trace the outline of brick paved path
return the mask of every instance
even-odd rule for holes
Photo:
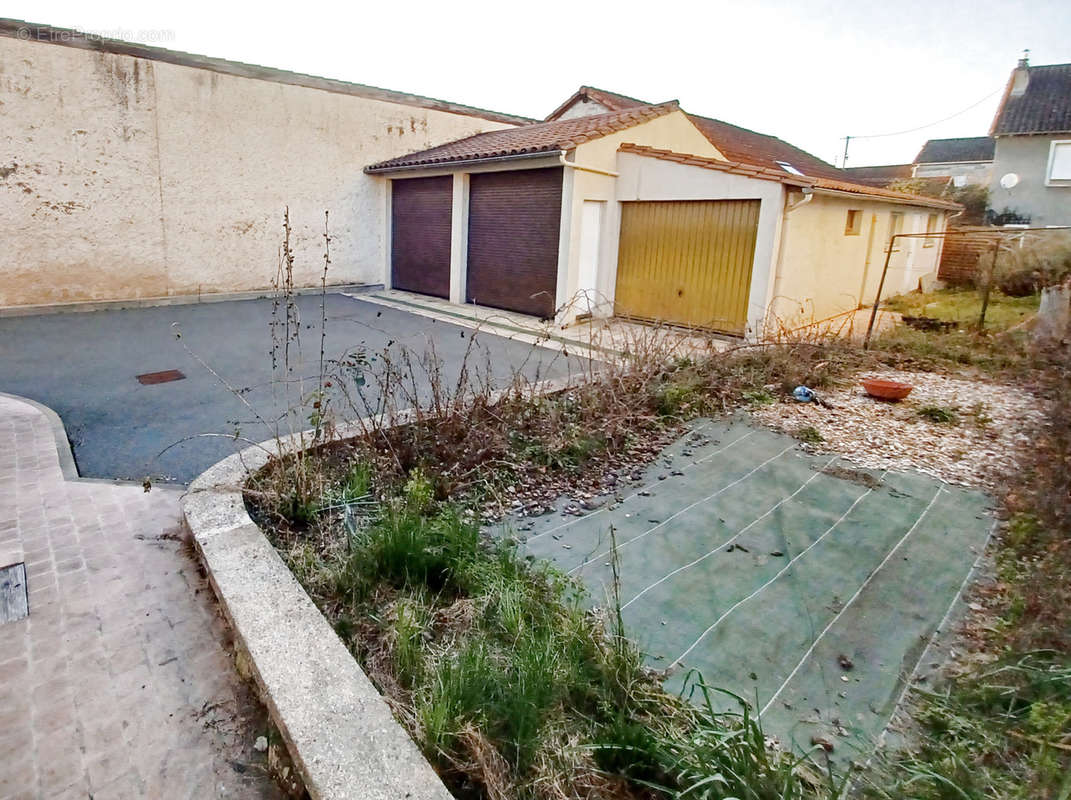
[[[254,798],[279,796],[252,744],[264,730],[264,716],[237,677],[225,646],[226,632],[209,589],[181,538],[177,489],[155,489],[147,494],[138,486],[68,479],[57,450],[53,420],[37,407],[0,394],[0,566],[25,561],[31,614],[25,619],[0,625],[0,798]]]

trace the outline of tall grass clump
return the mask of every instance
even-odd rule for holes
[[[767,742],[749,706],[741,701],[741,714],[725,714],[662,691],[659,676],[643,668],[642,655],[625,635],[614,594],[608,599],[609,615],[591,607],[581,587],[548,566],[535,564],[520,555],[513,544],[488,540],[462,508],[429,500],[428,479],[417,476],[382,502],[374,517],[347,525],[309,548],[309,530],[274,531],[276,546],[384,694],[456,796],[463,798],[638,798],[665,796],[708,798],[818,797],[792,760]]]

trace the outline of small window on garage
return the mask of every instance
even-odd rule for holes
[[[890,212],[889,233],[889,238],[888,245],[892,247],[892,237],[903,232],[903,228],[904,214],[900,212]]]
[[[845,235],[858,235],[861,233],[862,221],[862,211],[856,209],[848,210],[847,215],[845,229]]]
[[[932,234],[937,232],[938,216],[935,212],[927,216],[925,231],[928,234]],[[936,243],[936,239],[928,237],[924,239],[923,246],[926,247],[933,247]]]

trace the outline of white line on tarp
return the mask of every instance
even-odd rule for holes
[[[890,720],[894,719],[912,685],[919,666],[927,660],[939,634],[943,631],[948,622],[957,603],[961,598],[966,588],[976,573],[985,555],[999,521],[994,520],[979,553],[952,599],[943,617],[929,638],[926,646],[906,680],[905,684],[894,705]],[[879,736],[879,746],[884,743],[888,727]]]
[[[608,510],[604,507],[593,512],[562,523],[552,528],[527,538],[526,544],[562,529],[569,527],[579,522],[588,520]],[[757,431],[751,430],[723,447],[697,460],[693,464],[685,465],[682,471],[689,469],[693,466],[704,462],[730,448],[753,435]],[[626,497],[625,501],[630,500],[640,494],[640,492],[646,491],[656,486],[658,482],[653,482],[642,487]],[[695,433],[712,423],[707,422],[705,426],[699,426],[690,432]]]
[[[784,504],[799,494],[827,468],[836,460],[836,455],[823,465],[822,470],[817,470],[791,494],[784,497],[764,513],[750,522],[727,540],[722,542],[715,548],[689,563],[677,568],[643,589],[622,606],[622,610],[626,608],[649,591],[655,588],[676,575],[698,564],[731,544],[735,543],[737,539]]]
[[[734,604],[727,610],[692,643],[673,663],[674,666],[684,660],[697,645],[738,608],[759,594],[775,582],[783,575],[790,570],[795,563],[840,525],[855,508],[861,502],[875,490],[868,489],[863,494],[859,496],[843,514],[820,536],[806,548],[794,557],[780,570],[773,577],[750,594]]]
[[[913,525],[889,552],[879,564],[867,577],[848,601],[814,640],[795,667],[760,712],[760,716],[765,713],[777,699],[814,651],[822,639],[859,596],[866,587],[916,529],[936,502],[938,498],[944,490],[944,486],[939,486],[934,496]]]
[[[692,503],[646,531],[616,546],[618,552],[628,545],[643,538],[669,523],[674,519],[696,507],[718,496],[734,486],[742,482],[765,466],[794,448],[796,444],[792,444],[752,469],[747,473],[729,484],[708,496]],[[589,564],[609,555],[611,551],[607,550],[596,555],[570,570],[567,574],[573,574],[581,570]]]

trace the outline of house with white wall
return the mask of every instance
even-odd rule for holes
[[[992,136],[937,139],[928,140],[917,154],[912,166],[912,178],[950,178],[952,185],[958,188],[970,184],[987,185],[991,179],[995,145]]]

